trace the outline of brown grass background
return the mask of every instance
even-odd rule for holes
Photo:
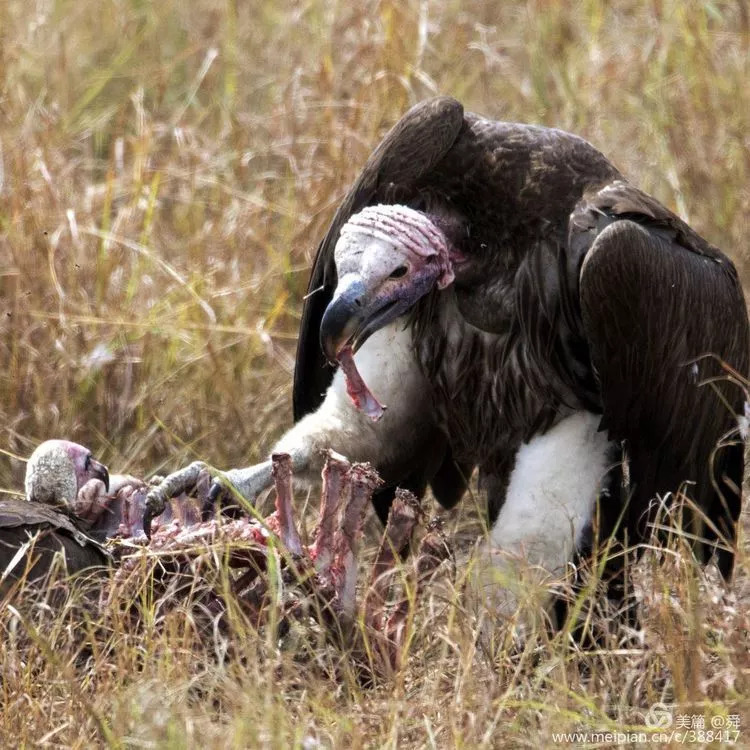
[[[291,420],[291,375],[301,301],[312,256],[335,207],[378,139],[408,106],[433,93],[453,94],[469,108],[495,118],[547,124],[578,132],[604,151],[637,185],[652,193],[733,258],[745,279],[750,271],[750,8],[746,0],[727,2],[548,0],[521,2],[405,0],[266,2],[260,0],[4,0],[0,10],[0,488],[19,491],[26,457],[40,440],[61,435],[85,443],[116,471],[165,472],[199,456],[222,468],[255,462]],[[112,632],[112,648],[81,677],[74,619],[35,620],[4,610],[2,617],[7,651],[2,679],[5,708],[0,729],[14,745],[185,747],[300,746],[306,736],[329,746],[551,746],[551,731],[578,726],[639,726],[643,708],[658,699],[701,715],[747,711],[748,670],[746,550],[734,594],[708,584],[698,591],[689,561],[678,555],[650,579],[662,619],[648,620],[643,651],[602,655],[595,671],[586,655],[570,655],[560,640],[496,669],[476,664],[470,640],[455,617],[435,636],[442,646],[414,641],[415,661],[396,687],[368,693],[310,677],[301,683],[282,655],[269,666],[249,634],[247,660],[222,671],[207,657],[196,665],[189,638],[179,629],[145,639]],[[34,621],[38,637],[26,642],[18,633]]]

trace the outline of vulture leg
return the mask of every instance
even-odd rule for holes
[[[583,542],[592,521],[598,495],[609,466],[610,443],[606,435],[598,430],[600,416],[587,412],[577,412],[563,419],[545,433],[534,438],[519,448],[501,509],[491,529],[489,542],[480,553],[472,584],[481,608],[486,608],[490,617],[511,620],[530,592],[536,595],[528,607],[522,607],[522,612],[536,612],[539,604],[549,604],[549,583],[565,574],[567,565]]]
[[[431,451],[436,430],[429,401],[429,388],[415,360],[411,331],[402,320],[398,320],[374,333],[355,355],[356,367],[375,395],[390,407],[377,423],[356,408],[348,394],[343,373],[339,369],[318,411],[304,417],[287,432],[274,447],[272,452],[290,454],[295,482],[310,486],[319,482],[327,450],[332,450],[352,461],[369,461],[388,485],[405,484],[413,471],[412,467],[431,464]],[[209,496],[214,499],[223,494],[225,485],[230,484],[251,502],[272,483],[271,461],[267,461],[248,468],[231,470],[214,480]],[[423,493],[427,480],[413,483],[420,485]]]

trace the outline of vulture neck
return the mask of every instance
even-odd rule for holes
[[[501,335],[507,333],[513,313],[513,296],[511,284],[501,277],[488,279],[484,284],[467,286],[457,284],[454,288],[456,306],[466,322],[476,328],[489,333]]]

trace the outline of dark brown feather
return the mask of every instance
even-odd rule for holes
[[[693,531],[708,537],[703,556],[707,557],[718,533],[730,547],[734,544],[734,526],[739,514],[744,454],[737,435],[737,414],[742,414],[746,396],[740,384],[731,381],[722,363],[745,375],[749,371],[748,330],[744,298],[733,267],[726,258],[665,209],[618,184],[618,202],[588,197],[579,209],[570,231],[579,234],[587,216],[597,219],[596,228],[583,230],[590,243],[581,277],[582,322],[601,393],[604,425],[612,439],[625,442],[630,462],[631,485],[625,525],[631,539],[641,539],[654,512],[648,508],[653,495],[676,491],[688,482],[687,493],[711,516],[715,530],[696,521]],[[732,553],[719,548],[718,557],[723,574],[730,574]],[[622,509],[616,506],[605,513],[611,526]],[[735,438],[719,448],[725,435]]]
[[[44,578],[51,570],[56,554],[64,554],[66,572],[73,574],[91,568],[107,566],[109,562],[109,554],[100,544],[89,536],[75,519],[53,508],[23,500],[0,500],[0,573],[6,583],[24,577],[31,582]],[[24,550],[22,556],[15,558],[19,550]]]

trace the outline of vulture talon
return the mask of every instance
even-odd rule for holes
[[[218,479],[213,479],[207,492],[204,501],[201,506],[201,516],[203,521],[208,521],[215,513],[216,506],[218,501],[226,498],[226,492],[225,488]]]
[[[151,531],[152,521],[157,517],[163,513],[166,506],[166,502],[156,488],[147,494],[146,509],[143,518],[143,530],[148,540],[151,540]]]
[[[196,461],[183,468],[167,476],[160,484],[149,491],[146,500],[146,508],[143,519],[143,529],[147,538],[151,539],[151,526],[154,519],[164,512],[168,500],[184,493],[188,493],[195,489],[201,477],[208,469],[207,465],[200,461]]]
[[[233,517],[244,515],[238,511],[242,508],[240,497],[247,499],[244,493],[240,491],[234,483],[223,477],[213,477],[201,503],[201,516],[203,521],[208,521],[216,515],[217,509],[223,514]]]

